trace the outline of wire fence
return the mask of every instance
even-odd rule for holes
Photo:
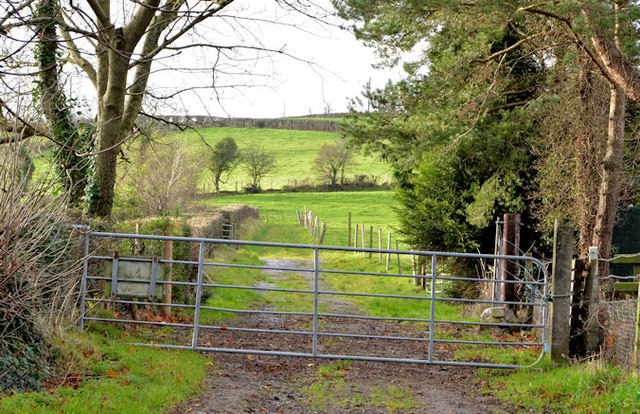
[[[600,308],[602,313],[601,317],[605,321],[603,326],[605,335],[602,355],[604,359],[627,369],[633,369],[638,366],[639,359],[635,350],[638,298],[634,299],[607,301],[603,301]]]

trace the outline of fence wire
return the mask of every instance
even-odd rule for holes
[[[638,303],[638,299],[632,299],[628,300],[606,301],[601,302],[601,319],[605,321],[604,332],[603,358],[627,369],[631,369],[638,366],[639,360],[637,356],[635,362],[633,357],[634,353],[635,334],[636,326],[636,316]]]

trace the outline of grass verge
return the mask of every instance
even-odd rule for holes
[[[505,371],[483,371],[487,384],[487,391],[501,399],[513,403],[516,407],[537,412],[578,413],[640,413],[640,380],[619,368],[597,361],[567,366],[558,367],[545,360],[533,369],[522,370],[505,375]]]
[[[53,387],[43,392],[14,395],[0,400],[0,413],[132,413],[157,413],[171,408],[196,393],[207,372],[207,360],[199,353],[134,347],[125,343],[133,340],[114,329],[110,329],[95,333],[71,333],[62,340],[54,341],[58,354],[69,372],[63,386]],[[100,331],[99,325],[94,325],[94,329]]]

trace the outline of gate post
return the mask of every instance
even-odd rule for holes
[[[503,246],[502,255],[519,256],[518,248],[520,239],[520,214],[506,213],[503,217],[504,226],[503,229]],[[519,270],[518,264],[512,260],[503,259],[501,269],[501,281],[513,281],[515,280]],[[516,302],[516,285],[513,283],[502,283],[500,302]],[[501,304],[507,308],[515,309],[515,305],[511,304]]]
[[[552,361],[557,362],[567,362],[569,354],[570,322],[570,305],[571,273],[573,249],[573,227],[570,221],[556,219],[554,226],[554,241],[552,275],[551,330],[551,352],[550,356]]]

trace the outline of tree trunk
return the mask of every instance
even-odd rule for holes
[[[606,149],[601,168],[601,178],[599,188],[598,206],[594,228],[593,245],[599,247],[601,257],[609,258],[611,254],[611,248],[613,228],[620,190],[620,179],[623,160],[623,144],[626,108],[626,96],[620,88],[612,86],[610,92],[610,105]],[[602,272],[607,272],[606,262],[603,262]]]
[[[116,174],[117,158],[121,142],[128,130],[123,130],[121,121],[124,113],[124,104],[126,92],[126,82],[129,60],[122,52],[124,40],[120,33],[114,37],[113,45],[108,52],[108,74],[107,79],[101,79],[107,83],[103,96],[99,96],[99,105],[101,109],[99,118],[97,136],[99,153],[96,159],[94,181],[90,196],[88,213],[103,218],[109,218],[113,207],[114,189]]]
[[[80,205],[83,197],[88,165],[86,158],[79,157],[74,150],[81,151],[85,150],[86,141],[72,119],[71,110],[60,81],[60,65],[58,64],[59,54],[57,27],[55,20],[60,11],[58,0],[41,0],[38,5],[37,12],[39,17],[52,19],[38,28],[38,42],[36,54],[40,69],[39,82],[35,90],[39,97],[39,105],[47,120],[50,133],[59,144],[52,150],[53,160],[64,187],[69,193],[69,202],[73,205]]]

